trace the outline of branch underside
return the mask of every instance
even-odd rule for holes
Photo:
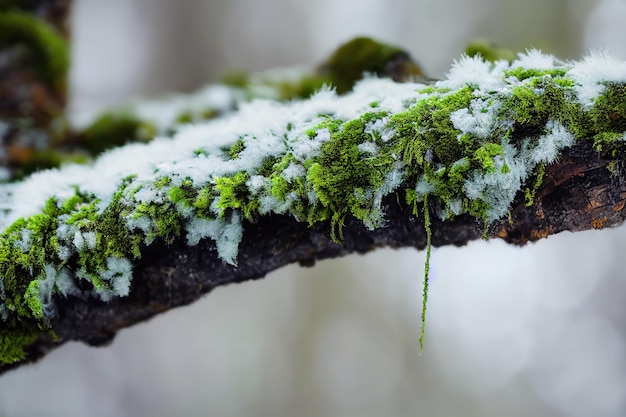
[[[326,222],[311,226],[287,216],[275,215],[261,217],[256,223],[244,223],[244,237],[239,249],[238,266],[229,265],[219,259],[215,245],[211,239],[204,239],[197,245],[190,248],[181,237],[170,245],[160,242],[143,249],[142,258],[133,265],[134,282],[130,295],[107,302],[73,297],[57,300],[58,314],[51,324],[56,337],[43,332],[36,342],[27,347],[25,360],[1,367],[0,372],[34,361],[66,341],[77,340],[93,345],[102,345],[111,341],[119,330],[173,308],[189,304],[219,286],[262,278],[269,272],[291,263],[299,262],[304,266],[311,266],[318,260],[343,256],[353,253],[365,253],[380,247],[414,247],[420,250],[426,247],[426,235],[422,217],[417,218],[399,195],[391,194],[384,201],[387,222],[384,228],[369,230],[358,220],[348,217],[343,228],[343,241],[339,244],[330,239],[330,225]],[[625,220],[626,183],[621,163],[605,159],[584,140],[563,152],[557,163],[547,166],[543,184],[537,191],[533,205],[527,207],[520,192],[510,211],[510,217],[485,230],[481,223],[469,215],[461,215],[452,220],[441,221],[437,216],[432,216],[432,246],[464,245],[485,235],[520,245],[564,231],[578,231],[618,226]],[[618,168],[608,169],[610,163]]]

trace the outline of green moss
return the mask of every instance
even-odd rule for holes
[[[307,179],[316,193],[321,205],[309,220],[309,222],[324,221],[330,219],[332,226],[332,238],[338,240],[336,230],[341,236],[341,227],[347,215],[351,215],[361,220],[367,219],[372,209],[367,190],[376,189],[382,185],[386,174],[392,169],[395,161],[390,153],[383,153],[375,157],[367,157],[359,150],[358,145],[367,141],[371,136],[364,131],[367,122],[371,122],[377,117],[382,117],[382,113],[367,114],[356,120],[346,122],[337,130],[332,129],[330,140],[322,146],[320,155],[308,169]]]
[[[198,216],[205,219],[209,219],[214,216],[210,209],[215,197],[212,187],[203,187],[198,193],[195,199],[192,204],[195,209]]]
[[[400,48],[381,43],[367,37],[359,37],[348,42],[337,49],[325,62],[321,64],[316,72],[299,76],[294,79],[288,75],[285,80],[277,80],[272,75],[265,77],[263,73],[254,76],[246,72],[234,71],[226,73],[221,79],[224,84],[244,91],[249,101],[260,91],[272,92],[280,101],[308,98],[325,85],[333,86],[339,94],[343,94],[351,90],[356,82],[368,74],[391,78],[397,81],[420,80],[425,78],[419,66],[412,61],[408,53]]]
[[[244,140],[241,136],[240,138],[238,138],[236,142],[228,148],[227,153],[227,154],[230,159],[234,159],[238,158],[240,153],[245,149],[245,144]]]
[[[25,46],[29,61],[40,78],[55,88],[64,91],[66,87],[66,79],[69,68],[69,53],[66,41],[58,31],[50,24],[27,13],[16,11],[1,11],[0,16],[0,48],[21,44]]]
[[[350,216],[371,229],[384,225],[384,198],[394,193],[398,202],[406,204],[415,216],[423,215],[427,244],[427,261],[425,266],[421,345],[424,337],[430,253],[432,241],[431,211],[446,220],[465,213],[485,222],[485,237],[490,223],[506,216],[506,196],[492,196],[493,190],[486,188],[509,173],[528,180],[518,188],[525,194],[527,204],[532,204],[545,175],[545,164],[534,164],[531,151],[542,143],[554,121],[564,126],[580,140],[592,140],[597,150],[622,155],[626,125],[626,94],[623,84],[608,84],[603,94],[590,107],[579,104],[575,84],[564,71],[511,70],[504,81],[507,87],[497,91],[478,90],[479,85],[468,85],[454,91],[433,85],[420,90],[422,96],[404,111],[394,114],[379,110],[382,103],[365,101],[362,105],[372,110],[351,120],[344,120],[332,114],[317,114],[319,122],[299,138],[321,148],[305,161],[300,154],[267,152],[259,165],[216,177],[209,171],[202,183],[165,177],[156,171],[153,184],[137,183],[130,188],[133,178],[124,181],[106,209],[92,196],[75,189],[75,195],[63,201],[49,200],[42,213],[19,221],[5,231],[0,239],[0,268],[6,292],[5,308],[9,317],[7,334],[20,335],[30,328],[45,329],[45,309],[40,296],[47,265],[70,268],[83,280],[104,294],[113,290],[102,274],[111,258],[139,258],[143,246],[157,240],[169,243],[180,237],[190,221],[201,219],[216,221],[210,226],[238,226],[228,221],[235,218],[254,222],[261,214],[272,213],[286,214],[311,225],[322,222],[333,240],[341,242],[343,225]],[[474,134],[472,129],[462,132],[452,124],[451,114],[461,109],[486,115],[491,127],[488,133]],[[210,145],[195,151],[197,156],[215,153],[224,160],[247,159],[246,144],[256,140],[250,136],[234,137],[232,145],[212,150]],[[90,246],[71,253],[71,257],[61,259],[60,254],[70,238],[58,236],[60,216],[72,235],[76,231],[93,233]],[[122,121],[104,120],[102,130],[127,138],[137,134],[140,122],[129,116]],[[153,201],[139,203],[132,196],[144,187],[158,195]],[[24,231],[33,237],[28,249],[20,244]],[[276,140],[282,145],[292,137],[278,130]],[[522,160],[508,166],[506,162],[516,151]],[[296,120],[284,128],[293,133],[301,128]],[[21,347],[5,356],[11,359],[21,352]],[[329,138],[320,145],[314,138],[325,137]],[[478,99],[486,104],[478,107],[472,101]],[[219,252],[221,235],[215,238]],[[502,205],[494,216],[494,205]],[[197,235],[212,233],[202,229]]]
[[[222,78],[222,82],[226,85],[246,91],[248,96],[247,99],[253,99],[255,95],[255,89],[259,88],[274,91],[278,99],[283,101],[308,98],[320,89],[326,84],[330,84],[332,80],[327,76],[321,73],[311,74],[306,74],[294,80],[281,80],[277,81],[271,78],[263,79],[263,74],[260,75],[258,79],[245,72],[239,72],[235,71],[226,73]]]
[[[154,185],[159,189],[169,186],[172,183],[171,178],[165,176],[158,179],[154,182]]]
[[[170,200],[174,203],[178,203],[182,204],[186,207],[192,206],[195,202],[196,197],[198,193],[190,179],[186,179],[182,181],[181,186],[175,186],[170,188],[169,192],[169,196]]]
[[[428,194],[424,194],[423,210],[424,216],[424,226],[426,234],[427,243],[426,244],[426,258],[424,268],[423,295],[423,300],[421,316],[421,329],[419,341],[420,347],[420,355],[423,351],[423,345],[425,333],[426,317],[427,303],[428,299],[429,279],[430,260],[432,243],[432,233],[429,209],[428,200]]]
[[[216,118],[219,114],[218,110],[212,109],[207,109],[201,112],[184,111],[176,117],[175,124],[179,125],[184,124],[188,124],[194,122],[198,122],[212,119]],[[152,133],[151,131],[147,133]]]
[[[465,52],[468,56],[473,57],[479,55],[484,59],[488,61],[493,62],[500,60],[505,60],[510,62],[514,60],[516,56],[514,52],[510,50],[496,46],[495,44],[483,39],[476,39],[468,44],[466,47]]]
[[[505,102],[504,111],[510,114],[515,124],[515,129],[529,134],[540,134],[546,123],[549,119],[557,121],[567,127],[577,140],[592,140],[596,150],[601,151],[606,155],[613,157],[624,154],[626,150],[623,144],[626,127],[626,84],[611,83],[606,86],[606,91],[596,99],[593,107],[585,109],[573,99],[574,95],[573,81],[566,77],[560,78],[554,78],[543,76],[536,76],[531,83],[514,88],[511,95]]]
[[[410,60],[409,55],[400,48],[384,44],[365,37],[360,37],[350,41],[339,48],[322,67],[322,74],[327,75],[332,85],[336,87],[337,93],[342,94],[351,90],[355,83],[363,77],[364,73],[375,74],[381,76],[386,76],[396,79],[409,78],[413,77],[421,79],[423,74],[420,68]]]
[[[88,155],[78,152],[70,153],[54,149],[46,149],[42,150],[34,150],[33,152],[26,162],[20,165],[19,172],[15,173],[14,178],[21,178],[34,172],[46,169],[55,168],[60,166],[63,164],[75,163],[79,164],[86,163],[89,159]]]
[[[541,82],[543,77],[549,77],[559,79],[561,79],[557,82],[563,86],[573,86],[574,84],[572,80],[565,78],[560,78],[566,76],[567,70],[562,68],[548,69],[546,70],[530,69],[522,67],[516,67],[504,71],[505,76],[515,77],[521,81],[531,78],[533,78],[539,82]]]
[[[469,86],[448,94],[434,96],[418,102],[415,106],[405,112],[392,116],[391,121],[398,134],[397,150],[402,156],[405,163],[413,169],[418,169],[423,165],[426,152],[431,149],[436,160],[446,165],[450,165],[463,157],[463,148],[459,146],[459,142],[457,138],[461,132],[452,125],[450,114],[457,110],[468,107],[473,97],[473,88]]]
[[[25,348],[36,341],[39,335],[40,331],[38,327],[31,324],[20,322],[14,325],[9,325],[8,328],[4,328],[0,329],[0,366],[15,363],[25,358]]]
[[[101,116],[82,133],[81,141],[81,146],[95,155],[108,149],[126,144],[126,143],[139,141],[144,142],[151,140],[156,134],[156,128],[148,123],[137,118],[131,114],[127,113],[106,113]]]
[[[277,85],[280,100],[288,100],[304,98],[308,98],[318,91],[325,85],[333,83],[331,79],[323,75],[311,75],[302,77],[299,81],[293,82],[282,82]]]
[[[0,239],[0,266],[5,294],[4,309],[10,313],[6,327],[0,331],[0,363],[11,363],[24,357],[23,348],[35,340],[40,330],[48,328],[44,318],[43,307],[39,294],[39,279],[45,279],[45,264],[59,261],[57,255],[59,246],[56,237],[57,217],[60,213],[55,200],[49,199],[42,213],[26,219],[20,219],[4,231]],[[22,241],[22,235],[26,230],[33,238],[32,244],[24,251],[17,242]]]
[[[311,225],[320,218],[320,214],[316,213],[316,207],[308,203],[308,193],[312,190],[312,186],[302,177],[298,177],[286,179],[282,173],[292,164],[298,164],[298,161],[291,155],[286,155],[275,163],[273,172],[268,175],[270,179],[271,186],[270,191],[271,195],[283,204],[291,203],[289,208],[294,217],[302,221],[308,221]],[[306,170],[314,163],[308,160],[302,168]],[[295,195],[296,199],[289,198]]]
[[[264,158],[262,164],[261,162],[261,166],[257,169],[257,174],[266,177],[270,177],[275,171],[275,164],[278,163],[279,159],[278,157],[270,156],[265,158]]]
[[[512,92],[505,105],[505,108],[513,113],[513,121],[519,126],[536,129],[543,128],[550,117],[558,114],[565,103],[565,98],[561,89],[556,88],[553,84],[548,84],[545,89],[538,89],[533,86],[529,85],[520,86],[513,88]]]
[[[503,155],[502,146],[499,144],[488,142],[479,147],[474,153],[473,158],[486,172],[495,172],[495,166],[493,158],[499,155]],[[457,168],[457,172],[460,170]]]
[[[542,163],[537,170],[536,177],[532,187],[525,189],[525,206],[530,207],[534,203],[536,194],[539,187],[543,184],[543,180],[545,173],[545,164]]]
[[[225,85],[233,87],[245,88],[249,85],[250,81],[250,77],[248,73],[243,71],[230,71],[226,73],[221,77],[221,82]]]
[[[217,207],[219,210],[219,216],[222,217],[230,210],[240,210],[246,219],[250,220],[255,218],[255,215],[258,211],[259,204],[258,200],[250,197],[246,183],[249,179],[249,175],[243,172],[239,172],[231,177],[218,177],[214,179],[215,190],[218,194]]]
[[[37,320],[44,320],[43,306],[39,295],[40,287],[40,280],[32,280],[29,284],[26,292],[24,296],[24,300],[31,312],[33,318]]]
[[[597,133],[617,133],[623,135],[626,130],[626,83],[608,83],[603,94],[598,97],[594,103],[594,108],[591,114],[591,120]]]
[[[113,197],[111,202],[104,211],[100,212],[97,205],[97,200],[92,200],[90,196],[84,196],[78,212],[74,212],[67,222],[69,224],[79,226],[82,231],[93,231],[96,236],[95,248],[91,249],[84,249],[75,255],[77,264],[94,276],[98,276],[100,270],[107,269],[107,258],[141,258],[140,248],[144,240],[140,232],[128,230],[125,219],[131,215],[130,208],[123,203],[125,182]],[[135,206],[136,213],[150,215],[150,218],[163,220],[170,219],[172,224],[167,225],[157,224],[156,236],[170,242],[180,234],[180,219],[171,219],[172,213],[177,213],[171,206],[152,203]]]

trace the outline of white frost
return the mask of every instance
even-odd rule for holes
[[[566,74],[577,82],[576,89],[580,100],[586,105],[592,105],[594,100],[604,91],[605,87],[604,83],[611,82],[618,82],[622,83],[626,82],[626,61],[621,61],[613,59],[603,52],[595,51],[586,56],[582,61],[574,63],[571,70]]]
[[[536,163],[551,163],[556,159],[560,151],[565,147],[573,145],[575,140],[574,135],[570,132],[561,124],[553,120],[549,120],[546,126],[549,132],[545,135],[540,136],[539,141],[539,145],[535,147],[531,153],[531,160]]]

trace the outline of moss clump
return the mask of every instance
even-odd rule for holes
[[[8,325],[7,328],[0,329],[0,366],[14,363],[24,359],[25,355],[24,349],[36,341],[40,333],[40,329],[38,327],[31,324],[21,323],[17,323],[14,325]]]
[[[44,316],[45,309],[39,287],[46,278],[45,265],[49,263],[59,263],[58,253],[59,243],[56,237],[57,217],[63,213],[57,205],[55,200],[49,199],[42,213],[25,219],[20,219],[3,232],[0,238],[0,270],[2,270],[3,290],[2,295],[3,307],[2,311],[9,315],[0,334],[0,363],[11,363],[23,358],[25,346],[35,341],[40,331],[48,329],[48,324]],[[31,235],[31,243],[26,242]]]
[[[473,57],[478,55],[488,61],[493,62],[501,60],[505,60],[510,62],[514,60],[516,56],[514,52],[508,49],[499,47],[493,43],[483,39],[475,39],[466,46],[465,52],[468,56]]]
[[[418,65],[411,61],[410,56],[402,49],[375,41],[366,37],[361,37],[352,40],[341,46],[328,60],[321,68],[320,73],[328,77],[331,85],[335,86],[338,93],[342,94],[350,91],[356,82],[366,73],[389,77],[397,81],[414,78],[423,79],[424,75]]]
[[[538,190],[543,183],[543,181],[545,174],[545,164],[540,164],[535,177],[532,187],[527,187],[525,190],[525,206],[530,207],[535,201],[536,194]]]
[[[547,79],[541,81],[541,85],[524,85],[513,88],[512,92],[505,105],[505,108],[512,112],[513,121],[517,124],[518,129],[522,127],[535,131],[542,129],[550,118],[557,117],[561,117],[562,112],[567,103],[563,89]]]
[[[245,149],[245,143],[243,137],[239,137],[235,143],[225,150],[227,155],[229,159],[234,159],[238,158],[240,153]]]
[[[52,25],[27,13],[16,11],[0,11],[0,48],[17,45],[24,45],[28,60],[40,78],[58,90],[64,91],[66,87],[66,78],[69,68],[69,53],[66,41]],[[9,8],[5,6],[5,10]]]
[[[14,175],[15,178],[21,178],[34,172],[47,169],[58,167],[66,163],[75,163],[80,164],[85,163],[91,159],[86,154],[79,152],[69,153],[53,149],[46,149],[44,150],[34,150],[28,154],[28,158],[24,163],[20,164]]]
[[[590,123],[593,127],[593,141],[595,149],[616,158],[620,156],[626,155],[626,104],[626,83],[607,83],[604,93],[595,100],[594,107],[590,114]]]
[[[366,123],[382,118],[387,113],[369,113],[356,120],[345,122],[337,131],[331,131],[330,140],[322,146],[320,156],[312,163],[307,172],[307,179],[316,193],[321,206],[309,217],[309,222],[323,221],[331,219],[333,238],[338,239],[335,230],[340,231],[346,216],[351,215],[362,221],[367,219],[372,209],[370,192],[383,184],[385,176],[393,167],[395,160],[389,153],[382,153],[374,157],[366,157],[358,146],[367,141],[369,136],[365,131]]]
[[[316,72],[299,76],[294,79],[288,76],[282,80],[277,80],[272,75],[264,74],[253,75],[243,72],[229,72],[222,78],[223,84],[247,91],[247,99],[252,99],[259,91],[262,95],[271,91],[278,100],[289,100],[309,97],[326,85],[334,86],[339,94],[343,94],[351,90],[356,82],[368,74],[391,78],[396,81],[421,80],[425,77],[419,65],[412,61],[408,53],[400,48],[382,43],[366,37],[359,37],[348,42],[337,49],[325,62],[321,64]]]
[[[218,194],[216,206],[220,217],[233,210],[237,210],[241,211],[246,219],[254,219],[258,210],[259,204],[258,200],[250,197],[246,183],[250,178],[248,174],[243,172],[239,172],[231,177],[218,177],[213,180],[216,193]]]
[[[140,141],[145,142],[153,138],[156,133],[156,128],[145,121],[143,121],[132,115],[127,113],[106,113],[101,116],[84,131],[81,135],[81,146],[93,154],[96,155],[108,149],[121,146],[127,143]]]
[[[462,133],[453,126],[450,116],[452,112],[468,107],[473,97],[474,88],[469,86],[452,93],[445,93],[420,101],[413,107],[407,111],[393,116],[390,122],[395,126],[399,139],[397,145],[399,152],[402,156],[404,161],[410,168],[419,170],[424,164],[427,151],[431,151],[435,160],[449,166],[464,156],[464,146],[471,141],[467,138],[460,147],[458,136]]]
[[[555,82],[557,82],[564,87],[575,85],[571,80],[562,78],[560,78],[566,76],[567,70],[563,68],[547,69],[537,70],[539,69],[532,69],[521,67],[516,67],[505,71],[506,76],[514,77],[521,81],[531,78],[537,79],[539,82],[542,77],[548,77],[555,78]]]

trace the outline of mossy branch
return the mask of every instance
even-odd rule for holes
[[[464,58],[454,64],[446,79],[428,84],[399,84],[387,79],[368,78],[342,97],[326,88],[310,97],[285,103],[264,100],[244,105],[231,117],[158,132],[172,137],[128,145],[104,154],[89,166],[72,166],[36,174],[23,182],[0,186],[3,199],[0,242],[0,372],[35,360],[70,339],[98,345],[111,341],[118,330],[175,307],[188,304],[218,286],[262,278],[267,273],[288,263],[314,264],[316,260],[366,252],[379,247],[416,247],[461,245],[478,238],[500,238],[518,245],[560,232],[610,227],[623,223],[626,194],[623,165],[626,154],[626,64],[595,56],[579,63],[564,63],[533,50],[513,61],[486,62],[479,58]],[[391,47],[384,54],[394,72],[406,57]],[[385,76],[389,66],[372,66],[378,75]]]
[[[343,256],[353,253],[365,253],[380,247],[414,247],[419,250],[426,249],[427,239],[422,216],[416,218],[411,208],[402,203],[399,195],[389,195],[383,202],[388,220],[384,228],[370,230],[351,215],[346,218],[343,229],[343,242],[337,243],[330,238],[328,222],[310,226],[285,215],[272,215],[261,217],[255,223],[245,222],[242,241],[239,247],[238,266],[227,264],[220,259],[213,241],[205,239],[195,246],[188,246],[184,237],[175,238],[170,245],[160,241],[142,249],[142,257],[133,262],[133,285],[128,297],[118,297],[106,302],[93,298],[59,297],[56,306],[56,315],[49,323],[54,332],[37,332],[29,338],[13,340],[11,346],[25,345],[25,356],[18,361],[1,365],[2,372],[35,360],[67,341],[78,340],[94,345],[106,344],[112,340],[117,331],[176,307],[190,304],[219,286],[263,278],[267,273],[294,262],[310,267],[318,260]],[[545,183],[537,191],[538,198],[532,206],[526,206],[520,194],[511,207],[511,217],[495,223],[490,229],[489,238],[502,238],[509,243],[520,244],[537,240],[562,231],[579,231],[621,225],[625,219],[626,184],[622,170],[613,174],[609,169],[614,159],[604,157],[592,148],[588,142],[581,142],[563,153],[558,163],[548,166]],[[473,217],[466,214],[444,222],[434,215],[431,226],[433,246],[455,245],[460,246],[482,237],[485,227]]]

